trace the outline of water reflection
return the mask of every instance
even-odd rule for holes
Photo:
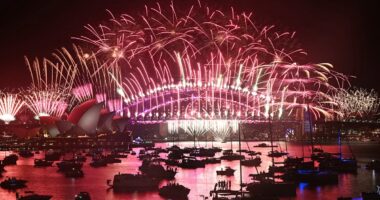
[[[113,178],[113,175],[119,172],[126,173],[137,173],[141,163],[136,156],[130,156],[127,158],[122,158],[123,162],[119,164],[111,164],[103,168],[93,168],[89,166],[90,158],[84,165],[83,170],[85,174],[84,178],[75,179],[65,178],[63,174],[57,172],[57,167],[39,168],[33,168],[33,162],[34,158],[20,158],[17,166],[6,166],[7,172],[3,173],[4,178],[13,176],[22,179],[28,180],[27,188],[24,190],[31,190],[41,194],[49,194],[53,195],[53,199],[60,200],[73,199],[74,195],[82,191],[88,191],[94,199],[108,199],[112,200],[121,199],[127,199],[138,200],[142,199],[157,200],[163,199],[155,192],[139,193],[119,194],[107,189],[106,180]],[[180,169],[176,176],[176,181],[191,189],[188,199],[203,199],[201,195],[208,195],[209,191],[213,189],[215,183],[220,180],[232,181],[232,189],[239,189],[240,178],[239,161],[227,161],[223,160],[220,164],[208,164],[205,168],[191,169]],[[379,175],[371,171],[368,171],[363,168],[359,169],[357,174],[343,174],[339,176],[339,185],[333,186],[314,187],[304,183],[299,184],[296,199],[335,199],[342,196],[360,196],[361,191],[373,191],[379,182]],[[369,160],[378,158],[379,154],[375,153],[380,149],[379,145],[369,145],[365,146],[361,145],[352,145],[353,152],[359,152],[356,155],[360,165]],[[244,143],[241,148],[258,151],[262,152],[262,165],[256,169],[260,171],[266,170],[271,163],[271,159],[266,156],[270,148],[252,148],[259,143],[255,142]],[[288,144],[287,148],[291,156],[302,156],[302,145],[298,144]],[[219,176],[216,175],[216,170],[228,166],[236,170],[233,176],[229,177]],[[254,167],[242,167],[243,182],[250,182],[248,174],[257,172]],[[0,189],[0,199],[14,199],[16,194]],[[338,152],[338,146],[334,145],[322,146],[324,150],[332,152]],[[231,143],[214,143],[214,145],[226,149],[230,148]],[[194,142],[182,142],[178,145],[182,147],[192,147]],[[173,144],[163,143],[158,143],[158,147],[165,148]],[[343,146],[343,153],[347,155],[351,152],[347,146]],[[304,147],[304,154],[310,154],[310,147]],[[211,147],[210,143],[204,143],[202,142],[197,145]],[[234,150],[238,149],[238,145],[235,141],[232,145]],[[43,158],[43,153],[35,155],[35,158]],[[2,159],[6,153],[2,151],[0,158]],[[285,150],[285,145],[281,143],[280,147]],[[163,181],[160,186],[166,185],[167,181]],[[276,162],[282,159],[275,159]]]

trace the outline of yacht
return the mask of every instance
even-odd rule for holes
[[[114,175],[114,177],[111,186],[111,180],[108,180],[107,183],[115,192],[140,191],[156,189],[158,188],[159,180],[152,178],[148,177],[147,175],[137,174],[122,174],[121,173]]]

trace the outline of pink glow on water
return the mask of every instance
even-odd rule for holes
[[[85,178],[73,179],[64,178],[64,175],[57,172],[57,167],[41,168],[33,168],[33,158],[25,159],[21,158],[18,162],[18,166],[6,166],[7,172],[3,173],[4,177],[10,176],[15,176],[19,178],[29,180],[28,188],[19,191],[32,190],[40,194],[52,194],[54,199],[58,200],[73,199],[73,196],[81,191],[88,191],[94,199],[108,199],[112,200],[121,199],[129,199],[142,200],[146,199],[157,200],[164,200],[155,192],[120,194],[115,193],[111,190],[107,191],[106,179],[113,179],[113,175],[119,172],[126,173],[137,173],[141,162],[134,156],[130,156],[119,164],[112,164],[104,168],[93,168],[89,166],[89,159],[84,165],[83,170],[85,174]],[[191,189],[189,199],[202,199],[199,195],[208,195],[210,191],[218,180],[231,180],[233,189],[238,189],[239,179],[239,161],[222,161],[221,164],[206,165],[206,168],[200,168],[195,170],[183,169],[178,168],[179,172],[176,176],[176,181]],[[360,191],[372,191],[379,180],[378,175],[360,168],[357,175],[339,175],[339,186],[326,186],[315,188],[311,188],[308,186],[303,186],[297,189],[297,197],[292,199],[318,199],[335,198],[341,196],[359,196]],[[262,156],[263,162],[259,170],[264,170],[270,165],[271,159],[266,155],[270,148],[252,148],[258,142],[250,142],[248,143],[242,143],[242,148],[247,149],[247,145],[253,150],[263,152]],[[378,146],[364,147],[359,145],[354,147],[354,151],[358,151],[359,160],[368,161],[368,156],[373,158],[373,152],[378,150]],[[228,178],[217,176],[215,170],[228,166],[237,170],[233,177]],[[301,145],[291,144],[287,146],[290,153],[295,156],[302,156]],[[249,182],[248,174],[257,172],[254,168],[243,167],[243,182]],[[0,197],[11,199],[16,195],[0,188]],[[326,145],[322,148],[327,151],[338,152],[338,146],[334,145]],[[230,143],[214,143],[214,145],[226,149],[230,149]],[[192,147],[194,142],[180,142],[181,147]],[[343,146],[343,151],[346,156],[350,156],[350,151],[347,146]],[[160,143],[156,146],[163,147],[171,146],[171,143]],[[232,146],[235,150],[239,147],[235,141]],[[309,147],[305,147],[305,154],[310,154]],[[206,142],[201,142],[196,145],[205,146]],[[281,148],[284,149],[285,145],[281,142]],[[6,154],[1,152],[0,159]],[[66,154],[67,158],[71,158],[71,154]],[[166,185],[165,180],[160,185]],[[40,154],[35,157],[41,157],[44,155]],[[207,146],[211,148],[211,142]],[[134,150],[138,153],[138,148]]]

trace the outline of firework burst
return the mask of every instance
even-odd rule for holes
[[[1,91],[0,96],[0,120],[4,121],[7,124],[16,119],[16,117],[15,117],[22,107],[23,107],[24,103],[23,101],[18,94],[6,93],[2,93]]]
[[[335,101],[341,114],[340,115],[343,119],[358,118],[369,118],[379,113],[380,100],[377,93],[373,90],[368,90],[361,88],[354,88],[349,90],[341,90],[336,93],[334,97],[334,101]]]
[[[55,88],[42,90],[38,88],[31,88],[31,89],[24,91],[23,90],[26,106],[32,111],[35,116],[35,119],[39,119],[41,117],[51,116],[60,118],[65,112],[68,105],[66,102],[67,100],[67,93],[64,92]]]
[[[124,100],[128,115],[139,120],[196,119],[200,120],[206,118],[211,120],[261,118],[290,116],[298,108],[304,109],[307,104],[316,118],[324,116],[332,116],[336,111],[330,107],[334,103],[332,96],[347,80],[345,76],[334,71],[329,63],[313,64],[296,62],[305,58],[306,52],[289,44],[294,40],[295,32],[281,32],[273,26],[260,26],[255,23],[251,13],[239,13],[232,8],[227,12],[212,9],[202,4],[193,5],[186,11],[177,12],[176,5],[172,4],[167,8],[162,8],[160,4],[155,7],[146,7],[144,14],[137,16],[122,14],[119,19],[112,15],[109,23],[96,26],[85,26],[90,31],[90,35],[75,38],[85,42],[90,49],[107,63],[103,67],[118,68],[122,71],[124,79],[116,84],[123,87],[116,89]]]

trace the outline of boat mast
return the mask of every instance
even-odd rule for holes
[[[240,178],[240,189],[241,197],[243,197],[243,193],[242,188],[243,188],[242,177],[242,157],[241,153],[242,155],[241,148],[241,128],[240,124],[241,126],[240,122],[238,125],[238,129],[239,133],[238,131],[239,147],[239,157],[240,155],[239,162]]]
[[[339,157],[341,161],[342,158],[342,152],[341,137],[341,123],[339,126],[338,134],[338,138],[339,152]]]
[[[274,152],[273,143],[273,137],[272,128],[271,119],[271,115],[269,114],[268,118],[269,126],[269,130],[270,138],[271,144],[270,142],[271,146],[271,150],[272,154]],[[275,165],[274,158],[272,155],[272,166],[273,166]]]
[[[312,121],[310,112],[309,101],[307,103],[308,116],[309,122],[310,139],[311,145],[311,154],[315,153],[314,152],[314,148],[313,135]]]

